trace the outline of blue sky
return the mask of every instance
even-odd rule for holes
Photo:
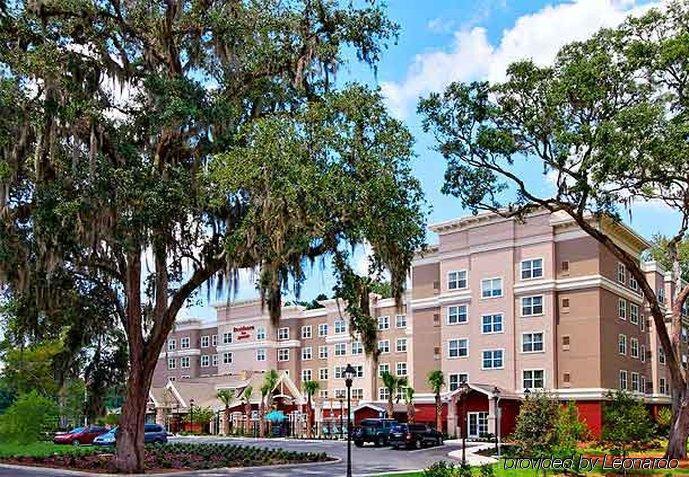
[[[653,2],[638,0],[583,0],[553,1],[531,0],[389,0],[388,14],[401,25],[400,38],[384,54],[375,74],[367,67],[352,62],[340,71],[338,82],[359,81],[380,88],[386,97],[391,112],[405,122],[416,138],[414,172],[421,182],[431,209],[429,213],[429,224],[467,214],[457,200],[440,194],[445,168],[445,160],[432,150],[433,141],[420,130],[419,119],[414,112],[417,98],[433,90],[439,90],[453,80],[469,81],[476,79],[500,80],[507,63],[520,58],[530,58],[539,63],[549,63],[559,47],[571,41],[584,39],[601,27],[616,25],[629,14],[636,15],[653,6]],[[643,235],[649,238],[657,232],[669,234],[677,227],[678,218],[662,206],[655,204],[640,204],[633,207],[626,221]],[[310,299],[321,293],[330,294],[334,281],[329,270],[314,267],[302,291],[301,299]],[[183,316],[198,316],[208,320],[214,317],[214,310],[206,305],[185,309]],[[236,297],[240,299],[256,296],[251,277],[246,274]],[[529,180],[546,190],[548,181],[537,171],[532,171]],[[359,263],[364,263],[365,253],[361,249],[354,259]],[[437,239],[429,233],[429,243]]]

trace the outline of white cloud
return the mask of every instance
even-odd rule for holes
[[[446,19],[439,17],[437,17],[427,22],[427,27],[431,32],[436,33],[447,33],[451,31],[455,26],[455,21],[451,19]]]
[[[498,81],[504,79],[506,67],[517,59],[532,58],[538,65],[552,62],[558,50],[569,42],[586,39],[602,27],[611,27],[621,23],[627,15],[637,15],[655,5],[654,3],[639,6],[635,0],[575,0],[554,6],[550,5],[535,13],[519,17],[512,27],[503,31],[499,44],[493,45],[489,42],[486,29],[480,26],[463,28],[454,33],[453,43],[448,48],[424,52],[415,56],[404,79],[398,82],[382,82],[381,87],[390,108],[398,116],[405,117],[415,105],[419,96],[441,89],[452,81],[469,81],[483,79]],[[434,24],[441,25],[440,19],[436,19]]]

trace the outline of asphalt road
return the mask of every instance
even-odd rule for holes
[[[325,452],[330,456],[342,458],[342,462],[326,464],[317,464],[306,466],[290,466],[270,468],[232,469],[223,469],[174,474],[175,476],[190,477],[216,477],[232,475],[248,475],[259,477],[273,477],[296,476],[314,477],[325,476],[344,476],[346,472],[346,457],[347,449],[346,442],[332,441],[321,441],[315,442],[292,440],[276,440],[208,438],[180,438],[171,438],[170,442],[227,442],[300,451]],[[439,460],[449,459],[447,453],[459,447],[448,445],[417,450],[396,450],[389,448],[378,448],[370,447],[358,448],[352,445],[352,465],[353,475],[359,476],[397,471],[422,469]],[[66,477],[74,474],[53,469],[32,468],[28,469],[10,469],[0,467],[0,477],[18,476],[22,477],[31,476],[45,476]]]

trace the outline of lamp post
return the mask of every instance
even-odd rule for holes
[[[496,385],[493,390],[493,397],[495,405],[494,407],[495,419],[495,448],[498,458],[500,457],[500,449],[499,445],[500,439],[500,415],[499,400],[501,391]]]
[[[351,392],[352,380],[356,373],[356,371],[351,364],[348,364],[344,372],[347,391],[347,431],[348,429],[347,438],[347,468],[346,477],[352,477],[351,458]]]
[[[193,435],[194,431],[193,412],[194,407],[194,398],[190,399],[190,425],[191,429],[190,431]]]
[[[461,391],[462,411],[462,420],[461,418],[462,425],[461,429],[462,437],[462,465],[466,465],[466,444],[467,430],[466,407],[466,397],[470,389],[468,383],[465,381],[463,381],[460,386]]]

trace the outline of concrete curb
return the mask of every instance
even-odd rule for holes
[[[484,443],[477,445],[471,447],[467,446],[466,451],[466,461],[471,466],[478,466],[486,464],[494,464],[500,461],[494,458],[476,454],[476,452],[492,448],[495,444]],[[460,449],[449,452],[448,456],[453,459],[461,461],[462,459],[462,450]]]
[[[212,472],[221,472],[233,473],[255,469],[276,469],[290,467],[308,467],[320,465],[334,465],[342,462],[342,459],[338,457],[328,456],[334,460],[323,462],[314,462],[290,464],[279,464],[262,466],[242,467],[221,467],[208,469],[192,470],[172,470],[167,472],[161,473],[127,474],[120,474],[91,472],[53,467],[10,464],[0,463],[0,468],[3,468],[16,470],[31,471],[37,474],[42,474],[53,475],[57,472],[69,475],[89,477],[97,476],[108,477],[121,477],[125,475],[132,477],[157,477],[174,476],[180,474],[200,474]]]

